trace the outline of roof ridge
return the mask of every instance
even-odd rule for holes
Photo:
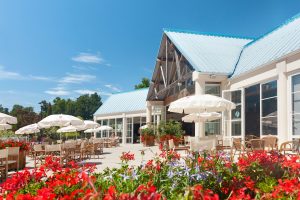
[[[149,87],[145,88],[140,88],[132,90],[124,91],[117,92],[113,93],[112,93],[111,97],[112,95],[121,94],[133,92],[144,90],[147,90],[145,89],[149,90]]]
[[[250,40],[255,40],[255,38],[254,37],[238,36],[222,34],[210,33],[197,31],[187,30],[180,29],[168,28],[163,28],[163,32],[174,32],[183,33],[192,34],[208,36],[220,37],[229,38],[237,39]]]
[[[274,32],[282,28],[292,22],[299,18],[300,18],[300,12],[290,18],[286,20],[281,24],[272,29],[264,34],[258,37],[244,46],[245,47],[249,46],[262,39]]]

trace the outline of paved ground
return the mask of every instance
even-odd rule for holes
[[[130,151],[130,152],[135,154],[135,159],[134,161],[130,161],[130,165],[134,165],[135,166],[140,165],[143,160],[148,160],[152,159],[155,155],[160,153],[158,146],[148,147],[143,147],[143,145],[139,144],[128,144],[122,145],[122,144],[118,147],[108,148],[104,148],[104,153],[98,158],[94,158],[87,160],[83,162],[94,164],[96,164],[97,170],[96,168],[96,172],[100,172],[104,169],[108,167],[110,168],[119,167],[121,164],[120,157],[122,154],[122,152],[126,152]],[[33,168],[34,164],[33,159],[27,157],[27,161],[26,166],[28,168]],[[142,151],[146,152],[144,156],[141,155],[141,151]]]

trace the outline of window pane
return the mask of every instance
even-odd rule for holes
[[[293,115],[293,135],[300,135],[300,115]]]
[[[238,105],[238,107],[237,105],[235,109],[231,111],[232,113],[231,114],[231,118],[234,119],[240,119],[241,117],[241,105]]]
[[[292,77],[292,91],[295,92],[300,91],[300,75],[296,75]]]
[[[277,96],[277,82],[276,80],[265,84],[262,84],[262,98],[267,98]]]
[[[292,104],[293,109],[293,113],[300,113],[300,93],[295,93],[293,94],[292,95],[292,103],[293,105]]]
[[[262,134],[265,135],[269,135],[269,134],[273,135],[277,135],[277,117],[271,117],[267,118],[263,118],[262,121]]]
[[[232,92],[231,93],[231,100],[232,102],[237,104],[241,103],[241,91],[234,91]]]
[[[274,98],[262,100],[262,117],[277,116],[277,97]]]
[[[220,120],[214,120],[216,121],[206,122],[205,125],[205,133],[206,137],[208,135],[216,135],[220,134]]]
[[[232,125],[232,136],[241,136],[241,121],[233,121],[231,125]]]
[[[205,86],[205,93],[208,94],[214,95],[216,96],[220,96],[220,85],[209,85],[209,84]]]

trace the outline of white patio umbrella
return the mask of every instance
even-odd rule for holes
[[[84,120],[83,123],[85,124],[77,126],[75,126],[79,129],[77,130],[81,130],[94,129],[100,127],[100,126],[101,125],[96,122],[89,120]]]
[[[184,97],[175,101],[170,104],[168,111],[172,112],[181,113],[191,114],[193,113],[214,112],[222,112],[227,110],[228,111],[234,109],[236,107],[234,103],[223,98],[212,95],[206,94],[202,95],[196,95]],[[195,136],[199,137],[204,136],[204,122],[197,122],[199,123],[200,131],[199,133],[195,133]]]
[[[3,113],[0,113],[0,124],[17,124],[17,118]]]
[[[144,129],[148,128],[148,127],[149,126],[147,124],[142,126],[138,129]]]
[[[83,132],[85,133],[93,133],[98,131],[95,129],[88,129]]]
[[[0,130],[3,131],[4,130],[8,130],[12,128],[12,126],[8,124],[0,124]]]
[[[236,107],[234,103],[223,98],[212,95],[206,94],[202,95],[197,95],[184,97],[175,101],[170,104],[168,111],[172,112],[189,114],[193,113],[212,112],[222,112],[222,111],[235,109],[235,107]]]
[[[25,134],[31,134],[38,133],[40,132],[40,128],[38,124],[36,123],[32,124],[31,124],[23,127],[19,129],[14,133],[17,134],[22,135]]]
[[[76,132],[78,130],[77,127],[71,125],[69,126],[63,127],[57,130],[58,133],[69,133]]]
[[[113,130],[113,128],[109,126],[103,125],[105,126],[101,126],[95,130],[98,132],[101,131],[109,130]]]
[[[182,121],[187,122],[193,123],[196,122],[201,122],[212,121],[218,119],[222,118],[221,117],[221,114],[216,112],[205,112],[203,113],[194,113],[187,115],[182,118]]]
[[[61,133],[72,133],[77,131],[78,129],[78,128],[72,125],[68,125],[70,126],[63,127],[57,130],[57,133],[60,133],[60,139],[61,137]],[[76,138],[77,140],[77,136],[76,134]]]
[[[45,127],[50,128],[48,127],[54,126],[63,127],[71,125],[76,126],[82,125],[84,124],[83,120],[80,119],[76,117],[70,115],[60,114],[53,114],[55,115],[51,115],[45,118],[39,122],[38,123],[39,126],[43,128]]]

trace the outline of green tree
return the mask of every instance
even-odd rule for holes
[[[4,107],[0,104],[0,112],[2,113],[9,114],[9,109]]]
[[[17,117],[18,122],[17,124],[13,126],[14,131],[15,130],[27,125],[34,123],[36,123],[41,120],[41,118],[39,114],[35,113],[33,107],[24,107],[20,105],[16,104],[17,105],[14,105],[10,113],[10,115]]]
[[[89,95],[88,94],[84,95],[82,95],[76,99],[76,110],[75,114],[76,116],[80,116],[84,119],[92,119],[93,117],[93,115],[96,111],[102,104],[101,97],[96,93]]]
[[[148,88],[150,85],[150,80],[147,78],[142,78],[141,83],[140,83],[136,85],[135,84],[135,89]]]
[[[50,101],[49,103],[45,100],[41,100],[43,101],[39,102],[40,106],[41,109],[40,114],[42,118],[46,117],[52,114],[52,110],[51,106],[52,108]]]

